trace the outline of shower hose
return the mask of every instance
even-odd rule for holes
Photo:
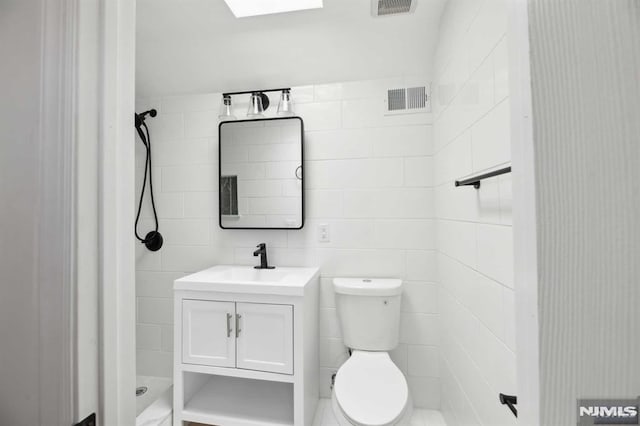
[[[145,147],[146,155],[143,181],[135,222],[134,232],[137,239],[147,247],[151,251],[157,251],[162,247],[163,241],[162,235],[158,232],[159,226],[153,191],[152,172],[151,143],[150,133],[145,121],[145,117],[148,113],[151,117],[155,117],[157,113],[155,109],[153,109],[143,113],[135,115],[135,123],[136,129],[141,141]],[[138,225],[139,221],[146,188],[147,178],[149,183],[150,198],[155,225],[155,229],[147,233],[143,239],[138,233]]]

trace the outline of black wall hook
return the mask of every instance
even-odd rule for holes
[[[508,395],[501,393],[499,395],[500,404],[507,405],[508,409],[509,408],[516,418],[518,417],[517,410],[518,409],[514,406],[517,404],[517,396],[513,395]]]

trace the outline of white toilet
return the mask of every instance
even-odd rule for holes
[[[399,338],[402,285],[402,281],[398,279],[335,278],[333,282],[336,295],[336,305],[343,337],[344,344],[352,351],[351,357],[341,366],[336,375],[332,396],[332,407],[335,416],[341,426],[376,426],[409,425],[412,409],[412,405],[405,377],[391,359],[388,352],[397,346]]]

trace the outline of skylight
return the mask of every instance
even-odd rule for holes
[[[321,8],[323,7],[323,0],[224,0],[236,18],[261,15],[281,13],[303,10]]]

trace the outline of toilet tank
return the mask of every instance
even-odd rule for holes
[[[336,306],[344,343],[348,347],[352,349],[371,351],[390,351],[398,345],[399,337],[402,287],[402,281],[398,279],[342,278],[335,278],[333,281],[336,299]]]

